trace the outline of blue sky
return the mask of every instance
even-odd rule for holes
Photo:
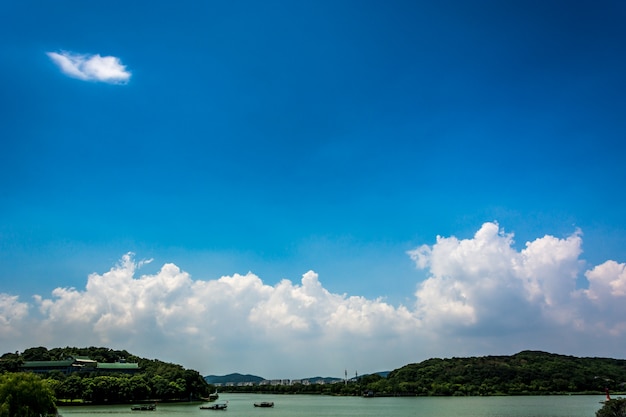
[[[535,348],[562,353],[620,356],[625,334],[620,320],[626,243],[625,147],[626,115],[626,6],[620,1],[451,1],[436,2],[283,2],[216,1],[168,2],[6,2],[0,6],[0,294],[0,341],[12,351],[38,345],[67,345],[55,335],[20,334],[19,326],[45,324],[63,334],[73,319],[52,314],[71,299],[77,312],[98,297],[99,277],[126,276],[111,289],[131,298],[126,308],[92,311],[84,336],[72,338],[74,345],[109,345],[193,366],[204,373],[254,372],[296,377],[319,369],[337,375],[350,366],[373,372],[436,356],[515,353],[516,349]],[[200,323],[222,314],[232,332],[229,342],[242,344],[233,328],[245,329],[266,315],[277,338],[248,341],[249,349],[265,349],[271,369],[241,359],[247,355],[208,336],[194,346],[198,332],[210,334],[218,329],[189,326],[189,349],[200,352],[195,360],[180,352],[159,315],[192,304],[190,288],[220,284],[248,290],[246,314],[234,314],[219,294],[208,293],[191,315]],[[363,359],[376,352],[389,324],[402,322],[378,364],[347,364],[353,356],[316,359],[303,366],[298,355],[280,371],[281,346],[313,346],[318,352],[362,337]],[[186,278],[172,281],[189,290],[156,304],[164,308],[143,316],[133,309],[142,303],[127,291],[162,285],[170,292],[171,264]],[[529,314],[539,314],[561,338],[548,339],[545,332],[496,319],[512,298]],[[138,316],[152,324],[162,346],[142,344],[136,329]],[[595,315],[617,321],[594,327],[606,329],[595,345],[588,342]],[[300,292],[304,292],[326,308],[304,313]],[[357,321],[333,326],[331,318],[343,314]],[[493,306],[492,315],[476,307],[478,302]],[[570,298],[555,302],[554,287]],[[508,261],[495,262],[493,255],[506,253]],[[447,319],[464,325],[453,332]],[[102,330],[105,322],[119,330]],[[530,250],[545,246],[556,252]],[[445,293],[448,284],[459,293]]]

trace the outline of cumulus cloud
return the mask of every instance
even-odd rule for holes
[[[3,338],[7,338],[19,336],[21,334],[23,321],[28,313],[28,304],[18,301],[18,297],[0,293],[0,334]]]
[[[39,343],[69,345],[101,344],[120,347],[151,357],[169,357],[177,361],[185,360],[196,369],[215,370],[214,360],[228,372],[234,367],[250,372],[261,363],[270,363],[275,376],[293,375],[293,371],[304,364],[313,364],[311,357],[318,356],[337,373],[355,359],[350,356],[374,347],[381,335],[390,335],[392,339],[405,330],[418,327],[411,313],[403,307],[396,308],[378,300],[369,300],[362,297],[333,294],[323,287],[314,271],[306,272],[298,284],[285,279],[274,286],[268,286],[255,274],[226,276],[213,280],[194,280],[174,264],[166,264],[154,275],[137,275],[141,262],[136,262],[132,254],[125,254],[116,266],[103,274],[90,274],[84,290],[72,288],[56,288],[50,298],[35,297],[41,319],[36,326]],[[317,371],[319,365],[311,366],[311,372]],[[318,352],[329,352],[327,357]]]
[[[626,264],[609,260],[584,273],[589,283],[589,288],[578,291],[581,301],[590,304],[586,310],[589,318],[587,322],[587,329],[597,337],[602,337],[603,333],[607,332],[612,335],[618,337],[626,333],[626,320],[622,319],[626,316]]]
[[[579,256],[581,252],[582,238],[579,230],[563,240],[548,235],[526,243],[526,248],[518,252],[514,248],[513,234],[504,233],[496,223],[485,223],[475,234],[472,239],[463,239],[438,237],[434,246],[424,245],[408,253],[420,269],[428,268],[432,274],[416,291],[417,311],[421,318],[451,328],[470,325],[474,326],[485,325],[497,331],[505,327],[509,331],[516,326],[527,326],[528,319],[564,321],[570,319],[575,312],[570,310],[572,295],[575,291],[576,279],[582,266]]]
[[[123,84],[129,81],[131,74],[121,62],[118,57],[83,54],[79,54],[63,51],[59,53],[55,52],[48,52],[47,54],[54,63],[60,68],[62,72],[71,77],[87,81],[103,82],[113,84]]]
[[[344,368],[374,372],[433,357],[515,353],[523,349],[538,349],[567,354],[619,356],[626,337],[626,302],[626,266],[611,260],[585,271],[582,260],[582,233],[578,230],[565,237],[544,236],[527,243],[521,251],[514,248],[514,234],[504,232],[497,223],[486,223],[470,238],[438,237],[433,245],[423,245],[409,252],[417,267],[428,271],[428,278],[417,283],[413,306],[392,306],[383,300],[333,293],[325,289],[317,273],[308,270],[297,283],[287,280],[269,286],[253,273],[206,280],[195,279],[172,263],[165,264],[152,275],[139,275],[143,261],[136,261],[130,252],[107,272],[90,274],[84,289],[56,288],[49,297],[36,296],[32,306],[11,295],[0,295],[0,340],[3,344],[21,342],[24,346],[13,346],[13,350],[31,346],[102,345],[125,349],[137,354],[180,363],[204,373],[252,372],[267,377],[303,377],[321,374],[340,375]],[[577,289],[577,280],[587,278],[588,287]]]

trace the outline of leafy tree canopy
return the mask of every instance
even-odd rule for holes
[[[626,399],[621,398],[619,399],[613,399],[606,401],[601,409],[596,412],[596,417],[626,417]]]
[[[603,358],[584,358],[554,354],[537,351],[524,351],[511,356],[491,356],[443,359],[430,359],[420,363],[407,365],[391,372],[388,376],[388,380],[391,385],[397,385],[401,383],[410,383],[413,390],[421,394],[438,395],[548,394],[552,393],[593,392],[603,391],[605,387],[614,390],[623,389],[622,383],[626,381],[626,360]]]
[[[0,375],[0,417],[38,417],[42,415],[55,414],[56,410],[55,399],[53,391],[46,381],[35,375],[30,373],[7,373]]]

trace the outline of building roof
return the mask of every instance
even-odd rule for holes
[[[75,357],[74,360],[76,363],[87,364],[96,364],[97,362],[97,361],[89,359],[88,357]]]
[[[53,367],[68,367],[74,364],[74,359],[67,359],[69,360],[53,361],[25,361],[22,365],[22,367],[27,368]]]
[[[98,363],[97,365],[97,369],[116,370],[122,370],[139,369],[139,364],[137,363]]]

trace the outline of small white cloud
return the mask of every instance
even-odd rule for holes
[[[87,81],[103,82],[113,84],[123,84],[129,81],[131,74],[121,62],[119,58],[112,56],[107,56],[80,54],[63,51],[61,53],[49,52],[47,54],[54,63],[60,68],[62,72],[71,77]]]
[[[21,333],[20,330],[23,325],[22,320],[27,317],[29,308],[27,304],[18,301],[18,297],[2,293],[0,293],[0,334],[4,337],[13,337]]]

